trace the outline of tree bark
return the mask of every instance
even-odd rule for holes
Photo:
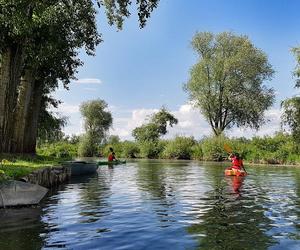
[[[11,152],[13,141],[14,119],[14,114],[16,109],[17,101],[17,89],[20,82],[21,73],[23,64],[23,54],[22,49],[20,45],[12,45],[4,50],[2,53],[0,72],[0,152]]]
[[[34,87],[33,89],[33,93],[30,100],[29,108],[29,112],[26,121],[25,128],[25,132],[23,148],[23,153],[30,153],[34,154],[36,151],[36,143],[38,127],[38,121],[41,105],[43,90],[43,86],[42,82],[38,81],[35,81]]]
[[[15,115],[15,119],[14,126],[15,124],[14,133],[14,143],[12,147],[12,152],[15,153],[23,153],[24,149],[24,142],[26,130],[26,122],[28,115],[29,117],[30,106],[30,102],[33,94],[34,78],[33,74],[31,70],[26,70],[24,75],[21,79],[21,82],[19,88],[19,92],[17,105],[17,109]]]

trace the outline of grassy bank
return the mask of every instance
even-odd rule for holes
[[[0,154],[0,180],[9,179],[17,179],[28,174],[33,171],[42,168],[57,165],[59,165],[61,162],[72,159],[69,157],[59,158],[57,157],[41,155],[37,155],[33,156],[29,155],[18,155],[4,154]]]

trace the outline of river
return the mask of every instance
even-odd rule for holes
[[[249,175],[245,178],[225,177],[224,172],[225,165],[192,161],[137,160],[112,167],[100,166],[96,175],[76,178],[48,195],[39,206],[33,207],[0,210],[0,250],[63,249],[99,249],[108,250],[135,249],[238,249],[300,249],[300,168],[263,166],[255,167],[246,166]]]

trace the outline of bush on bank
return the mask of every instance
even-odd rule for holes
[[[193,157],[193,153],[195,148],[192,147],[196,145],[196,142],[194,138],[190,137],[176,136],[174,140],[171,140],[167,142],[162,154],[164,158],[173,159],[192,159]]]

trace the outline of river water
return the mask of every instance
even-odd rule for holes
[[[112,167],[100,166],[96,175],[73,179],[53,192],[37,207],[0,210],[0,249],[6,250],[60,249],[101,249],[105,250],[130,249],[238,249],[300,249],[300,168],[288,167],[246,167],[249,174],[246,178],[224,177],[224,165],[212,164],[190,161],[155,161],[140,160]]]

